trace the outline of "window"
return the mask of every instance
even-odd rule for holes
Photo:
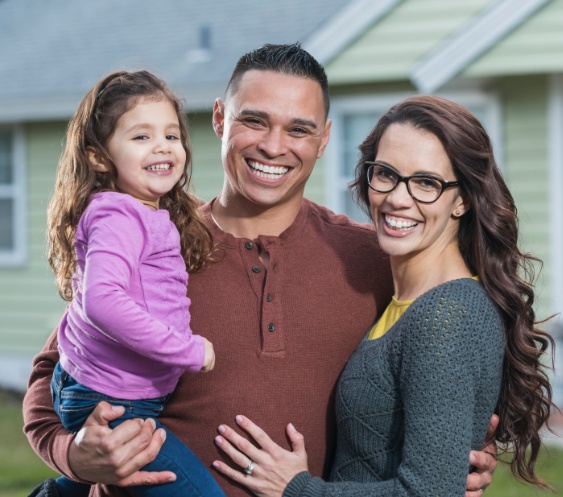
[[[358,146],[374,127],[377,121],[387,109],[397,102],[407,97],[406,93],[382,96],[360,97],[353,97],[333,101],[331,108],[331,117],[333,121],[330,140],[326,158],[327,168],[327,184],[326,202],[329,208],[338,213],[343,213],[358,221],[367,222],[368,218],[355,203],[348,189],[348,185],[354,178],[355,167],[359,156]],[[472,94],[442,95],[466,107],[480,119],[487,129],[493,142],[498,163],[502,162],[499,134],[500,124],[500,112],[496,100],[491,96],[470,93]]]
[[[0,266],[15,266],[23,264],[26,258],[26,228],[24,178],[23,133],[20,127],[0,127]]]

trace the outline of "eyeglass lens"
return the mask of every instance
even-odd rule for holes
[[[405,181],[407,184],[407,188],[412,197],[422,202],[432,202],[438,199],[442,191],[442,186],[439,181],[431,177],[419,176],[411,177],[407,179],[399,178],[399,175],[391,169],[381,165],[375,164],[369,166],[368,173],[368,179],[371,188],[381,193],[387,193],[395,189],[400,181]]]

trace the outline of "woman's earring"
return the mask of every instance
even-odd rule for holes
[[[461,214],[459,210],[456,210],[454,213],[455,217],[460,217]]]

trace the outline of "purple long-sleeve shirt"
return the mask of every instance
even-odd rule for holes
[[[79,382],[101,393],[123,399],[138,399],[160,397],[172,392],[183,371],[198,372],[202,367],[204,356],[204,345],[202,337],[192,334],[190,329],[189,300],[186,295],[188,275],[180,251],[180,237],[166,210],[151,210],[129,195],[113,192],[103,192],[95,195],[80,220],[75,239],[77,265],[73,283],[74,297],[59,327],[59,349],[63,368]]]

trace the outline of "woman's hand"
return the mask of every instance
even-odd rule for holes
[[[259,427],[244,416],[236,416],[236,421],[239,427],[249,434],[256,443],[258,447],[226,425],[219,426],[218,430],[220,435],[215,438],[216,445],[241,469],[234,469],[221,461],[214,461],[213,465],[218,471],[251,490],[256,495],[262,497],[280,497],[291,479],[297,474],[307,470],[307,457],[304,444],[304,437],[290,423],[286,428],[286,432],[291,444],[293,451],[287,451],[278,445]]]

